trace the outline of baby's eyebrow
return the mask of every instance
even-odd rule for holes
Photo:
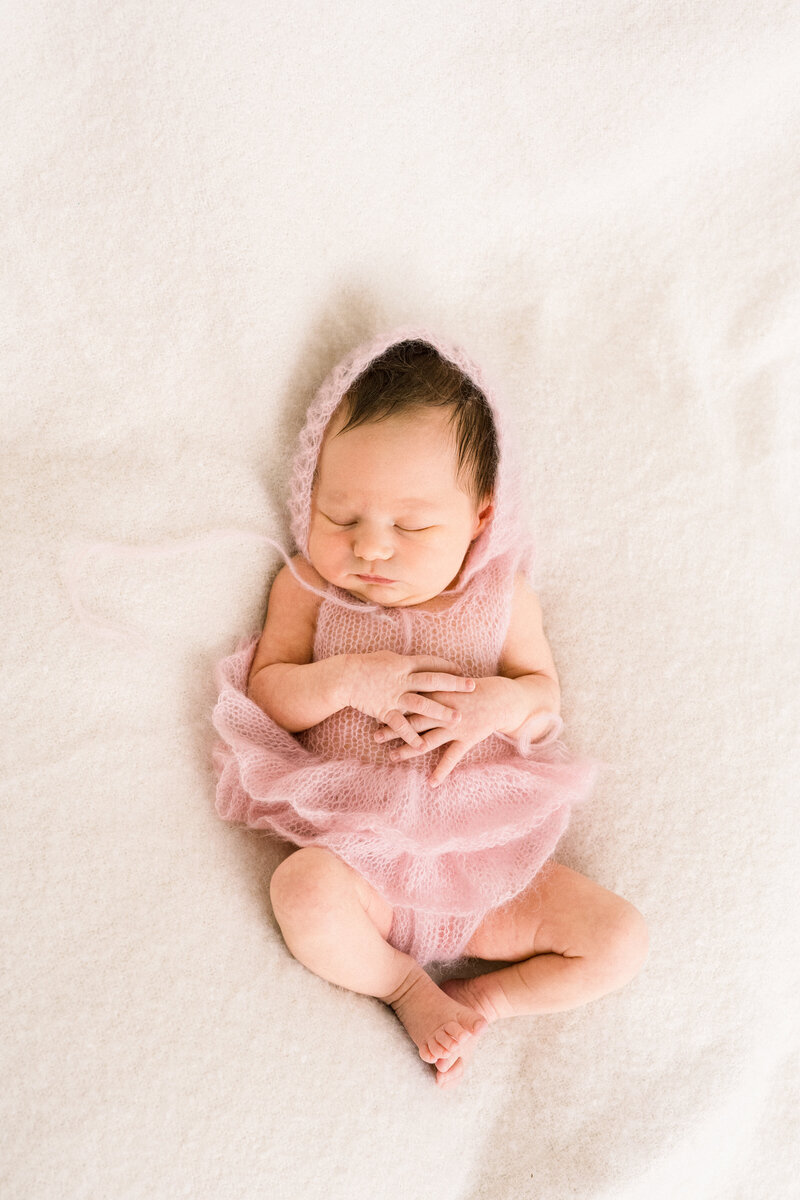
[[[396,504],[408,507],[434,507],[437,503],[435,499],[416,498],[402,498],[395,501]],[[327,499],[336,502],[342,501],[347,502],[350,498],[345,492],[333,492],[327,494]]]

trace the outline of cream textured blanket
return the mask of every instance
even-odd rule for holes
[[[2,519],[4,666],[0,1191],[11,1198],[428,1200],[774,1200],[796,1194],[798,1093],[798,652],[800,220],[800,13],[779,0],[674,2],[318,4],[175,3],[35,5],[7,0],[2,19],[3,454]],[[280,854],[266,839],[222,823],[213,811],[212,664],[263,617],[268,583],[282,561],[246,532],[280,532],[289,457],[311,392],[350,345],[402,320],[444,330],[485,365],[515,413],[538,552],[538,588],[561,678],[569,744],[613,765],[558,849],[562,861],[630,899],[649,919],[650,961],[630,986],[576,1011],[498,1023],[482,1038],[464,1083],[443,1093],[389,1008],[321,981],[290,957],[271,914],[266,884]],[[146,561],[115,550],[86,561],[78,577],[85,618],[71,604],[64,572],[69,551],[95,538],[127,547],[173,539],[176,552]],[[90,615],[138,629],[141,640],[104,638]],[[243,530],[240,544],[193,540],[220,526]]]

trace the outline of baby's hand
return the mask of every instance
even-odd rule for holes
[[[397,762],[426,752],[445,743],[449,743],[428,782],[434,787],[445,778],[471,747],[490,736],[502,726],[508,717],[508,680],[493,675],[475,680],[475,689],[470,695],[455,695],[444,692],[434,696],[438,700],[447,700],[461,716],[455,727],[449,721],[444,725],[424,717],[410,717],[409,722],[416,731],[428,730],[416,745],[407,745],[391,751],[390,757]],[[375,741],[386,742],[397,740],[397,733],[386,726],[374,733]]]
[[[346,656],[347,688],[347,704],[382,722],[392,733],[413,747],[427,748],[405,714],[415,714],[432,719],[448,728],[461,719],[459,713],[444,703],[419,694],[423,692],[440,691],[451,701],[453,692],[466,692],[475,687],[474,681],[460,675],[458,665],[445,659],[427,655],[402,655],[386,650]]]

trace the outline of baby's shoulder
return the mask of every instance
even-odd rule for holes
[[[516,572],[514,579],[509,623],[500,656],[499,673],[514,678],[522,674],[544,673],[557,680],[551,651],[543,628],[543,614],[538,595],[522,572]]]
[[[297,576],[312,587],[324,589],[326,582],[299,553],[279,570],[270,588],[266,619],[250,671],[250,678],[263,667],[276,662],[289,662],[303,664],[312,661],[317,615],[322,598],[300,582]]]
[[[316,620],[317,613],[322,602],[322,597],[319,593],[327,589],[328,583],[304,557],[298,552],[277,572],[270,589],[270,605],[276,614],[285,619],[295,613],[305,619]]]

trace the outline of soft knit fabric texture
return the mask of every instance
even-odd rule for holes
[[[360,873],[395,909],[388,941],[423,964],[457,960],[485,915],[533,884],[567,826],[571,808],[589,796],[597,764],[572,758],[558,738],[562,723],[556,716],[543,738],[531,739],[543,730],[541,713],[527,722],[516,739],[497,733],[471,748],[435,790],[427,782],[445,747],[406,761],[389,762],[387,746],[375,743],[372,734],[380,722],[348,706],[303,733],[289,734],[246,696],[247,680],[259,635],[241,639],[233,653],[217,663],[215,678],[220,693],[211,718],[221,738],[212,751],[217,780],[216,810],[223,819],[266,830],[296,846],[326,846]],[[293,465],[290,502],[291,528],[298,552],[306,558],[312,479],[326,425],[351,383],[372,359],[397,341],[424,339],[473,379],[493,409],[500,453],[493,519],[471,545],[455,585],[426,606],[392,607],[368,603],[330,584],[321,594],[312,658],[389,649],[401,654],[434,654],[454,661],[465,676],[495,676],[508,627],[516,572],[533,570],[532,542],[520,519],[522,491],[497,400],[479,369],[463,353],[427,331],[403,327],[361,346],[328,376],[310,406]]]

